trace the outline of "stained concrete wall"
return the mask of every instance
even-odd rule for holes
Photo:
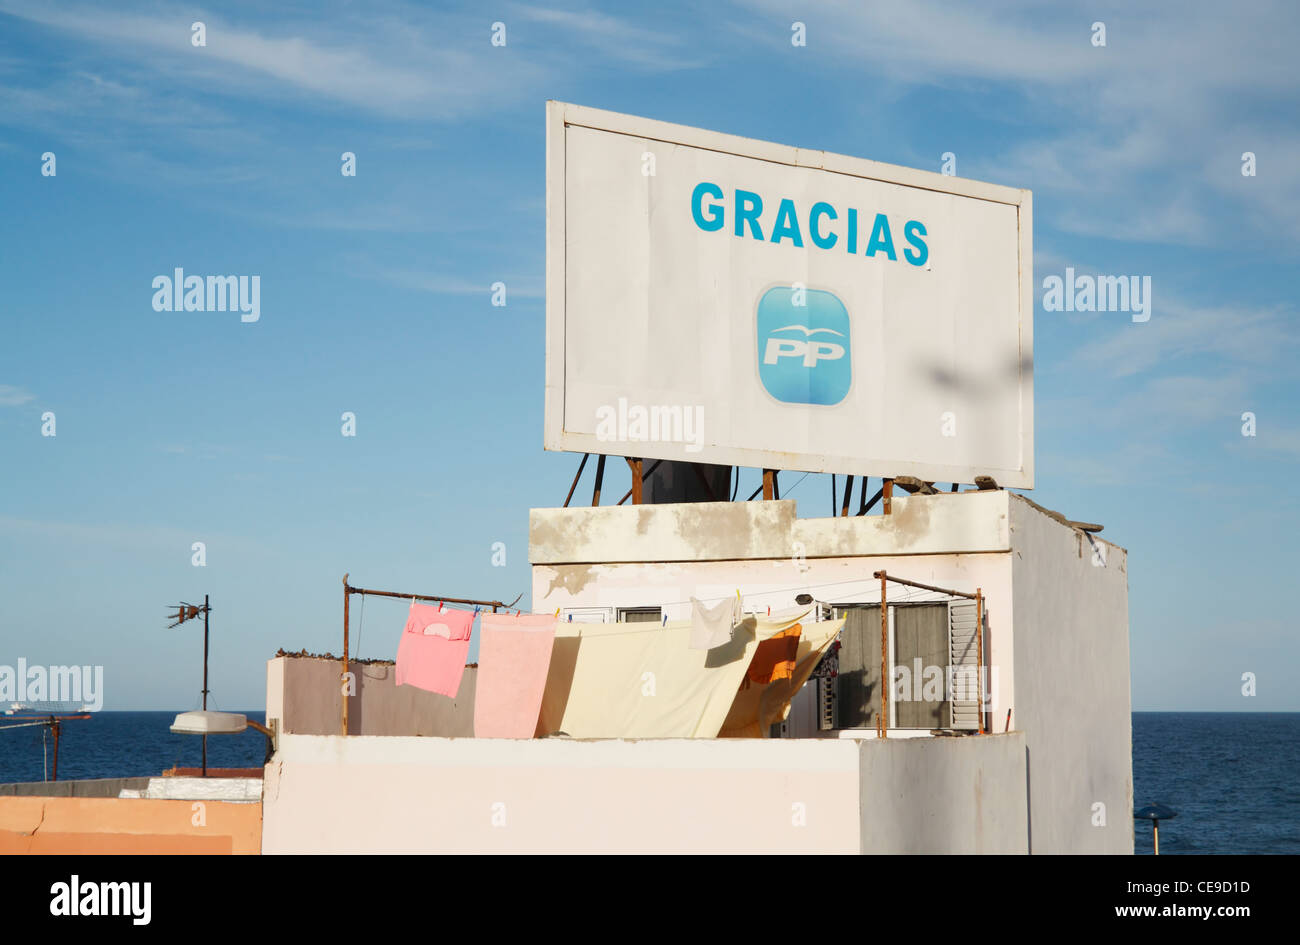
[[[1133,853],[1133,805],[1127,562],[1126,550],[1059,524],[1017,498],[1012,503],[1014,643],[1017,671],[1012,724],[1026,733],[1030,809],[1032,813],[1030,840],[1032,853]],[[1104,813],[1104,827],[1096,824]]]
[[[671,619],[689,616],[689,597],[716,598],[741,590],[750,605],[788,606],[803,588],[824,600],[847,603],[878,601],[880,592],[870,573],[882,568],[899,577],[968,591],[982,586],[987,600],[988,626],[986,641],[994,683],[989,730],[1002,733],[1010,709],[1014,728],[1025,732],[1024,790],[1033,814],[1028,833],[1029,852],[1132,852],[1132,782],[1126,551],[1118,546],[1062,524],[1010,492],[993,491],[899,498],[890,517],[796,519],[793,502],[699,504],[615,509],[533,510],[531,522],[534,609],[661,606]],[[909,600],[925,599],[911,591],[899,593]]]
[[[396,686],[394,663],[369,663],[349,665],[356,678],[356,692],[349,700],[349,734],[374,735],[472,736],[477,667],[467,666],[455,699],[409,686]],[[280,732],[336,736],[340,732],[342,701],[341,661],[300,657],[276,657],[267,662],[267,720],[280,719]]]
[[[695,853],[1023,852],[1025,823],[1022,737],[886,740],[835,739],[771,740],[518,740],[285,736],[265,776],[263,849],[264,853],[439,853],[544,852]],[[904,804],[914,812],[910,830],[896,823]]]
[[[530,510],[529,560],[533,564],[708,561],[793,557],[797,550],[808,558],[850,555],[903,555],[1008,551],[1010,544],[1008,521],[1009,492],[990,491],[979,493],[903,496],[893,499],[893,514],[819,519],[798,519],[795,501],[692,503],[666,505],[612,506]]]
[[[202,823],[196,825],[196,801],[178,800],[16,796],[0,798],[0,854],[258,854],[261,846],[262,809],[260,804],[202,800]]]
[[[1020,732],[1003,735],[873,740],[861,743],[860,757],[862,790],[861,851],[867,853],[904,852],[913,853],[1016,854],[1028,853],[1028,818],[1025,771],[1025,739]]]

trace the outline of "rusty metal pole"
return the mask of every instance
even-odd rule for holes
[[[762,487],[764,500],[772,500],[774,496],[774,470],[768,469],[763,469],[763,483]]]
[[[345,737],[348,733],[349,709],[347,692],[346,677],[348,672],[349,650],[349,610],[350,590],[348,584],[348,574],[345,573],[343,580],[344,590],[344,630],[341,685],[342,708],[341,717],[341,733]]]
[[[642,504],[643,491],[642,459],[638,458],[627,459],[632,475],[632,501],[633,505],[638,505]]]
[[[888,667],[887,650],[888,630],[887,607],[887,575],[883,569],[880,573],[881,588],[881,707],[878,725],[880,732],[880,737],[887,738],[888,720]]]
[[[606,461],[606,456],[602,454],[598,456],[598,460],[595,481],[593,490],[592,507],[599,506]]]
[[[847,517],[851,497],[855,478],[853,475],[848,475],[846,484],[840,513],[840,517]]]
[[[883,514],[888,515],[892,514],[892,498],[894,482],[893,478],[883,479],[882,493],[883,499],[882,509],[883,507]]]
[[[582,474],[584,470],[590,454],[585,453],[581,461],[563,505],[563,507],[567,508]]]
[[[203,690],[203,710],[207,710],[208,684],[209,623],[209,596],[205,593],[204,614],[204,667]],[[206,778],[206,763],[207,749],[206,734],[202,736],[202,751],[201,776]]]
[[[984,691],[984,654],[983,621],[983,604],[982,589],[977,587],[976,594],[977,622],[977,687],[979,734],[986,734]]]

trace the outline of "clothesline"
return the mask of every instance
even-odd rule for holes
[[[803,584],[789,587],[749,593],[744,595],[746,599],[788,594],[792,592],[809,592],[830,587],[858,584],[871,584],[878,585],[878,581],[870,577],[865,578],[815,584]],[[890,595],[890,600],[905,602],[917,599],[924,594],[934,594],[937,592],[913,590]],[[714,597],[695,597],[702,603],[718,602],[730,598],[730,593]],[[690,604],[692,600],[688,599],[683,601],[662,602],[660,607]],[[951,595],[938,594],[935,600],[947,600]],[[833,602],[823,600],[822,603],[834,604]]]
[[[851,585],[878,583],[872,577],[814,584],[803,584],[743,594],[744,599],[758,598],[785,595],[795,592],[811,592],[827,588]],[[940,592],[913,589],[889,595],[891,600],[897,602],[914,602],[928,595],[934,595],[928,598],[937,601],[949,599],[952,595],[947,595]],[[482,605],[461,604],[436,598],[414,596],[398,597],[394,595],[384,595],[409,603],[421,599],[441,604],[448,609],[482,611]],[[730,598],[731,594],[723,594],[718,596],[693,598],[703,603],[715,603]],[[692,603],[689,597],[685,600],[661,602],[660,607],[686,605]],[[502,605],[504,613],[517,608],[510,605]],[[819,602],[834,605],[835,601],[821,600]]]

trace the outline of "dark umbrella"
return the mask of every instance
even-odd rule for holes
[[[1168,820],[1177,816],[1177,811],[1157,802],[1137,810],[1134,813],[1135,819],[1147,819],[1152,821],[1153,827],[1153,836],[1154,854],[1159,855],[1158,828],[1160,820]]]

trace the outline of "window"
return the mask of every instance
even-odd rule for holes
[[[613,621],[614,615],[611,608],[578,608],[562,609],[560,616],[561,621],[580,623],[608,623]]]
[[[889,697],[889,728],[974,730],[978,728],[976,608],[974,602],[956,600],[895,605],[888,607]],[[838,678],[834,682],[834,700],[822,699],[823,715],[833,710],[835,728],[874,728],[880,708],[881,621],[879,604],[837,606],[847,620],[841,635]]]

